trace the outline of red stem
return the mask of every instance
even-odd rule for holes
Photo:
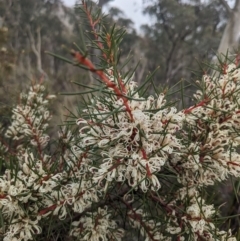
[[[86,14],[95,39],[97,44],[99,48],[102,52],[102,54],[105,60],[109,63],[109,59],[107,55],[103,52],[104,48],[103,44],[99,41],[99,37],[95,29],[95,27],[100,21],[100,17],[94,21],[93,20],[92,16],[91,11],[89,11],[88,7],[84,0],[82,0],[82,4]],[[106,36],[107,47],[108,45],[109,50],[111,50],[111,45],[112,45],[111,41],[111,37],[108,33]],[[118,81],[119,85],[123,91],[125,94],[126,92],[126,90],[123,82],[121,78],[119,76]],[[111,55],[110,53],[110,58],[111,62],[114,62],[112,53]]]
[[[58,205],[59,204],[54,204],[50,206],[41,210],[40,210],[38,214],[41,215],[43,215],[50,211],[56,210],[55,209]],[[77,195],[78,197],[82,196],[85,192],[84,190],[83,192],[82,192]],[[60,206],[61,205],[66,201],[64,200],[60,202]]]
[[[198,107],[202,106],[210,101],[208,100],[210,99],[205,99],[203,100],[197,104],[189,108],[184,110],[184,114],[188,114],[192,112],[192,110]]]
[[[95,29],[95,25],[99,23],[100,19],[99,17],[97,20],[93,21],[91,13],[92,12],[88,10],[88,7],[84,0],[82,0],[82,4],[88,19],[90,26],[92,30],[92,32],[97,42],[98,47],[103,51],[104,48],[102,43],[98,40],[98,35]],[[103,53],[103,57],[107,60],[107,57],[105,53]]]
[[[129,105],[128,104],[128,100],[125,96],[124,97],[122,92],[116,84],[110,81],[108,77],[106,76],[102,70],[97,70],[91,61],[84,56],[80,53],[78,52],[72,51],[72,53],[76,60],[81,64],[87,67],[88,67],[89,70],[99,76],[99,77],[105,85],[109,88],[113,89],[113,90],[118,98],[118,99],[122,99],[125,107],[126,107],[126,111],[127,111],[130,117],[131,121],[133,121],[133,116]]]

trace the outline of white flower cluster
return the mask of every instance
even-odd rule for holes
[[[240,155],[237,151],[240,141],[238,133],[240,129],[240,91],[239,87],[240,77],[240,71],[235,64],[228,64],[219,78],[206,75],[203,76],[202,85],[202,90],[197,91],[195,96],[198,102],[196,105],[184,110],[187,129],[185,136],[186,140],[189,144],[182,145],[188,148],[182,150],[180,154],[176,155],[171,164],[182,174],[178,176],[180,182],[184,185],[190,186],[194,185],[201,186],[212,185],[217,181],[224,181],[230,174],[236,177],[240,177]]]
[[[75,213],[82,213],[85,209],[90,207],[93,202],[99,201],[96,189],[92,187],[91,181],[89,181],[82,175],[76,172],[69,175],[65,172],[53,174],[49,174],[43,164],[44,162],[35,159],[33,153],[27,152],[23,154],[23,156],[18,158],[22,166],[15,177],[10,170],[6,170],[4,175],[0,179],[0,207],[6,226],[4,241],[13,240],[15,237],[18,240],[31,240],[36,233],[41,233],[41,229],[38,223],[42,218],[46,218],[51,214],[56,215],[61,220],[66,218],[67,210],[71,210]]]
[[[217,212],[213,205],[207,205],[204,199],[200,196],[198,191],[194,188],[181,188],[178,193],[178,200],[187,200],[188,204],[186,205],[185,212],[181,216],[181,228],[179,227],[173,226],[172,229],[176,228],[180,228],[180,233],[186,233],[191,240],[198,240],[221,241],[223,240],[228,241],[236,241],[236,238],[232,237],[231,231],[227,232],[223,231],[219,231],[213,222],[214,218],[217,214]],[[175,226],[177,224],[176,219],[177,216],[175,212],[171,219],[171,227],[174,222]],[[180,236],[181,240],[185,240],[184,235]]]
[[[133,209],[128,212],[129,222],[132,227],[138,229],[143,237],[145,237],[145,241],[156,240],[163,241],[169,241],[177,239],[182,241],[191,240],[226,241],[236,241],[236,238],[232,236],[231,229],[227,232],[219,230],[216,226],[213,221],[217,214],[217,212],[213,205],[207,205],[204,199],[200,196],[198,191],[194,188],[181,188],[172,202],[165,203],[162,198],[161,203],[166,208],[167,212],[163,218],[158,221],[160,213],[158,214],[154,213],[156,217],[140,208],[141,209]],[[182,205],[178,205],[182,202]]]
[[[30,138],[30,143],[31,145],[39,148],[39,150],[45,147],[49,140],[49,136],[44,133],[49,125],[48,123],[51,118],[50,113],[48,109],[49,100],[56,97],[53,95],[45,95],[45,89],[44,85],[40,84],[35,84],[29,90],[28,94],[21,93],[20,98],[20,102],[12,111],[13,113],[12,118],[12,122],[5,134],[6,137],[16,141],[26,140],[26,136]]]
[[[12,175],[11,171],[7,169],[4,174],[0,179],[0,207],[4,222],[4,225],[6,225],[5,230],[4,241],[17,240],[29,240],[33,239],[33,235],[35,234],[41,233],[41,229],[38,223],[41,218],[38,214],[38,208],[37,202],[41,199],[37,193],[39,193],[36,190],[39,182],[41,177],[44,173],[42,167],[41,162],[34,163],[34,166],[31,171],[27,165],[26,162],[31,162],[32,154],[27,157],[27,153],[24,158],[26,161],[24,164],[22,170],[19,170],[16,177]],[[27,205],[27,212],[23,207]],[[32,190],[34,185],[35,186],[35,190]]]
[[[163,93],[156,98],[150,96],[147,98],[140,97],[136,89],[136,82],[130,81],[126,84],[126,95],[131,96],[131,100],[128,100],[127,104],[132,116],[132,121],[129,117],[129,113],[126,110],[126,104],[122,99],[115,96],[93,99],[92,103],[85,112],[89,111],[91,115],[90,119],[79,118],[76,123],[81,126],[80,133],[80,141],[78,144],[83,150],[90,149],[97,150],[102,157],[97,166],[90,169],[93,174],[93,181],[97,183],[104,181],[107,185],[114,180],[118,182],[127,182],[127,184],[137,190],[139,187],[144,193],[150,189],[157,191],[161,186],[157,174],[168,159],[169,155],[179,151],[181,146],[180,141],[175,135],[182,127],[183,113],[177,112],[176,108],[166,106],[166,102]],[[89,158],[95,159],[94,152]]]
[[[134,210],[134,209],[128,212],[129,221],[131,226],[136,229],[140,230],[141,235],[144,237],[145,237],[145,241],[158,240],[162,240],[171,241],[171,238],[169,237],[165,237],[161,232],[161,225],[163,225],[159,222],[155,222],[157,221],[150,218],[149,217],[150,215],[145,212],[141,209]]]
[[[111,217],[115,216],[119,218],[119,213],[110,205],[104,208],[99,208],[116,200],[127,209],[125,214],[132,227],[139,230],[146,240],[170,240],[174,237],[183,240],[236,241],[231,232],[219,231],[214,222],[218,214],[213,205],[206,204],[200,193],[201,188],[224,180],[230,175],[240,177],[240,157],[237,150],[240,143],[238,135],[240,127],[240,91],[239,87],[240,75],[236,65],[230,63],[219,78],[203,75],[202,89],[196,93],[197,104],[189,108],[178,112],[173,106],[168,106],[164,94],[146,97],[140,96],[136,82],[124,79],[122,87],[110,69],[106,74],[108,80],[106,96],[94,96],[78,120],[79,136],[75,136],[64,127],[59,133],[59,155],[50,155],[45,149],[50,137],[45,133],[51,116],[47,108],[49,101],[53,96],[47,95],[42,84],[33,85],[27,95],[21,94],[20,103],[13,110],[12,123],[4,135],[16,143],[14,157],[7,158],[4,173],[0,178],[0,211],[3,218],[3,226],[0,231],[4,241],[16,240],[25,241],[34,239],[36,234],[42,233],[42,225],[52,217],[63,220],[70,216],[72,221],[70,235],[79,240],[114,240],[121,241],[125,233]],[[157,212],[153,215],[145,209],[146,198],[149,199],[149,207],[156,203]],[[169,187],[172,183],[176,184],[168,194],[162,195],[162,189]],[[5,149],[5,153],[9,148],[1,144]],[[122,95],[118,94],[121,88]],[[171,178],[171,183],[166,185]]]
[[[213,215],[216,212],[213,206],[214,205],[206,205],[203,199],[201,198],[195,198],[191,200],[190,201],[191,205],[186,208],[186,216],[183,216],[182,219],[186,223],[190,223],[189,232],[198,233],[198,235],[209,239],[211,235],[211,232],[209,232],[209,228],[210,230],[214,230],[216,229],[213,223],[209,220]],[[210,238],[213,239],[213,237]]]
[[[124,230],[118,227],[117,223],[113,220],[111,220],[111,215],[108,211],[106,206],[104,209],[98,207],[98,211],[93,213],[87,213],[82,217],[81,217],[79,221],[72,222],[73,229],[69,232],[71,236],[80,237],[80,240],[85,241],[95,241],[100,240],[105,241],[112,240],[117,241],[121,241],[124,235]]]
[[[61,156],[59,161],[48,155],[44,152],[44,148],[49,139],[47,138],[45,144],[41,141],[45,135],[44,132],[51,117],[47,108],[48,100],[54,96],[44,95],[44,87],[41,85],[35,85],[29,89],[29,96],[21,93],[21,103],[17,107],[13,109],[12,125],[7,129],[5,136],[16,142],[16,148],[14,154],[15,159],[13,164],[8,163],[4,175],[0,177],[0,209],[4,225],[0,230],[0,238],[2,234],[4,241],[16,240],[25,241],[34,239],[36,235],[42,232],[42,223],[44,219],[47,220],[50,215],[56,216],[61,220],[65,219],[69,212],[76,213],[81,213],[92,206],[93,203],[97,203],[101,194],[98,187],[93,186],[91,178],[88,174],[84,164],[88,167],[90,161],[84,157],[83,152],[76,145],[70,144],[74,139],[71,132],[64,128],[59,131],[59,143],[63,145]],[[120,241],[120,231],[113,234],[118,236]],[[30,140],[26,146],[24,146],[26,140]],[[36,140],[37,145],[33,144],[34,140]],[[16,168],[17,172],[11,170]],[[114,220],[111,225],[114,226]],[[70,146],[70,150],[66,145]],[[32,148],[27,145],[32,145]],[[56,166],[56,160],[58,165]]]

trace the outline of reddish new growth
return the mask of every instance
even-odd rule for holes
[[[146,174],[148,178],[151,178],[152,176],[151,170],[150,169],[148,163],[146,163],[146,169],[147,173]]]
[[[38,214],[41,216],[44,215],[49,212],[55,210],[55,209],[57,206],[57,204],[54,204],[42,210],[40,210]],[[63,201],[60,203],[63,204]]]
[[[73,51],[72,53],[73,55],[79,63],[89,68],[90,71],[96,73],[100,78],[106,85],[108,88],[112,88],[117,96],[117,97],[122,99],[125,107],[126,107],[126,110],[129,114],[131,121],[133,121],[133,118],[130,107],[129,107],[127,98],[123,95],[126,94],[126,89],[124,84],[121,78],[118,75],[117,79],[119,87],[114,83],[112,83],[102,70],[97,70],[94,66],[92,62],[84,56],[82,55],[78,52]],[[113,63],[114,61],[114,57],[112,51],[112,45],[111,36],[110,34],[106,34],[106,41],[107,47],[110,52],[109,54],[106,54],[106,50],[104,48],[103,44],[99,39],[99,35],[96,30],[96,24],[97,26],[100,22],[100,15],[97,19],[93,19],[91,12],[92,9],[88,7],[88,6],[84,0],[82,0],[82,2],[83,8],[86,14],[95,39],[98,47],[101,51],[102,52],[102,56],[106,61],[108,63]]]
[[[88,68],[91,72],[94,72],[107,87],[113,89],[114,92],[118,98],[123,100],[123,103],[130,117],[130,120],[133,121],[133,116],[130,107],[128,103],[128,99],[123,95],[122,90],[120,90],[118,86],[109,79],[102,70],[100,70],[96,69],[92,62],[80,53],[75,51],[71,51],[72,54],[79,64],[83,65]]]
[[[229,116],[219,121],[219,123],[222,123],[232,118],[232,115]],[[240,112],[240,110],[239,110],[235,112],[235,114],[239,114]]]
[[[207,98],[203,100],[197,104],[189,108],[184,110],[183,112],[184,114],[188,114],[192,112],[192,110],[198,107],[202,106],[210,101],[209,100],[208,98]]]
[[[102,50],[104,49],[103,45],[98,39],[98,35],[95,28],[96,28],[96,25],[99,24],[100,20],[100,17],[95,20],[94,21],[91,15],[91,9],[89,9],[85,1],[83,0],[82,1],[83,8],[87,16],[88,20],[89,23],[92,30],[92,32],[94,36],[94,37],[97,41],[96,42],[99,48]],[[105,53],[103,53],[103,56],[106,60],[107,58],[107,57]]]
[[[146,151],[142,148],[141,150],[143,158],[146,160],[148,159],[147,156]]]
[[[106,40],[107,46],[110,51],[110,54],[106,54],[104,48],[103,44],[102,43],[99,39],[99,36],[96,30],[96,24],[97,26],[100,22],[101,18],[100,16],[97,18],[93,20],[93,18],[91,12],[91,6],[90,9],[84,0],[82,0],[82,2],[83,8],[87,16],[88,20],[89,23],[93,34],[96,41],[96,43],[98,47],[101,51],[104,59],[109,63],[113,63],[114,62],[114,58],[112,52],[112,45],[111,38],[110,34],[106,34]]]
[[[51,211],[53,211],[58,207],[56,206],[63,205],[66,203],[66,200],[63,200],[61,201],[57,204],[54,204],[43,209],[38,212],[39,215],[41,216],[46,214]],[[77,196],[76,194],[76,197],[80,197],[84,195],[85,193],[85,191],[80,192]]]
[[[238,53],[236,57],[235,61],[236,67],[237,65],[237,68],[240,63],[240,54]]]

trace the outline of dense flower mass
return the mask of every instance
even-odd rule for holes
[[[15,141],[15,151],[1,141],[1,153],[9,152],[14,161],[6,162],[6,168],[0,179],[0,209],[4,224],[0,230],[4,241],[17,240],[32,240],[38,234],[42,233],[43,220],[48,220],[53,217],[64,221],[70,214],[74,219],[71,223],[69,235],[79,240],[123,240],[126,233],[120,226],[116,209],[106,204],[121,201],[121,209],[127,208],[125,218],[133,229],[137,229],[146,240],[171,240],[174,236],[181,240],[202,240],[232,241],[236,240],[231,233],[219,230],[213,220],[220,215],[212,204],[207,204],[201,195],[201,189],[218,181],[223,181],[230,175],[240,177],[240,158],[237,150],[240,142],[238,135],[240,124],[239,90],[240,74],[236,65],[230,64],[219,77],[203,76],[203,80],[198,82],[202,90],[195,92],[196,105],[179,112],[175,107],[167,105],[164,93],[146,97],[141,96],[136,82],[127,78],[122,80],[124,96],[116,95],[116,79],[111,69],[104,73],[114,88],[110,88],[104,96],[93,96],[91,101],[76,122],[79,127],[79,135],[75,135],[67,128],[62,128],[59,132],[59,143],[61,143],[61,155],[57,158],[46,151],[50,137],[45,133],[51,116],[48,110],[48,102],[53,96],[47,95],[42,84],[37,84],[31,87],[28,94],[21,94],[19,103],[13,110],[12,122],[5,132],[5,137]],[[179,184],[171,191],[171,195],[162,195],[161,189],[165,190],[167,176],[175,176]],[[140,195],[148,197],[149,206],[156,202],[160,209],[156,207],[156,216],[140,205]],[[117,217],[116,221],[111,217]]]
[[[171,96],[166,90],[161,92],[154,86],[155,94],[147,95],[148,87],[151,76],[147,76],[146,81],[141,85],[134,81],[134,73],[119,73],[119,50],[124,31],[114,26],[109,33],[102,25],[101,11],[91,12],[95,10],[94,5],[89,6],[89,1],[82,1],[82,9],[88,21],[94,50],[100,54],[97,67],[83,50],[70,52],[74,59],[74,65],[89,71],[96,77],[98,84],[86,85],[82,83],[75,83],[89,90],[82,92],[83,107],[78,106],[78,114],[71,113],[64,127],[59,128],[58,135],[50,138],[48,131],[51,115],[49,109],[50,100],[56,97],[48,94],[42,80],[38,83],[32,83],[27,93],[21,93],[18,104],[13,108],[9,123],[0,125],[0,240],[7,241],[52,240],[95,241],[115,241],[134,240],[157,241],[238,241],[236,230],[229,220],[237,215],[231,210],[226,211],[229,216],[225,218],[221,216],[222,201],[212,201],[215,194],[211,194],[209,190],[219,191],[213,185],[223,182],[232,176],[238,181],[240,176],[240,76],[239,55],[235,63],[229,60],[225,63],[220,63],[220,73],[213,76],[205,73],[201,80],[197,81],[198,89],[194,96],[195,105],[181,111],[175,106]],[[121,66],[121,70],[131,62],[127,61]],[[239,180],[234,191],[238,194]]]
[[[41,149],[46,146],[49,140],[49,136],[44,133],[49,125],[48,123],[51,118],[50,113],[48,109],[49,100],[56,97],[53,95],[45,95],[45,88],[43,84],[37,84],[32,86],[27,94],[22,93],[20,97],[20,103],[13,109],[12,122],[11,126],[8,129],[5,134],[5,136],[14,140],[20,141],[28,136],[31,137],[30,144],[38,147]]]
[[[224,181],[230,174],[238,178],[240,174],[240,156],[237,149],[240,143],[240,139],[238,133],[240,129],[240,91],[239,87],[240,77],[240,71],[234,63],[225,66],[223,74],[212,77],[204,74],[202,82],[198,82],[201,86],[202,90],[197,91],[195,97],[198,103],[194,106],[184,110],[185,116],[185,121],[187,129],[185,136],[191,137],[191,142],[187,145],[185,145],[186,149],[181,151],[172,162],[171,164],[176,167],[183,173],[179,177],[179,181],[184,185],[196,185],[200,186],[207,185],[212,185],[217,181]]]
[[[108,213],[108,211],[106,207],[105,208],[105,209],[100,208],[99,207],[97,212],[92,213],[88,213],[78,221],[73,222],[72,225],[73,227],[70,233],[71,236],[80,237],[82,241],[91,241],[100,240],[104,241],[111,240],[121,241],[124,235],[124,230],[119,228],[118,229],[117,223],[113,220],[111,220],[110,213]]]
[[[100,183],[105,180],[106,185],[114,180],[118,182],[126,182],[135,189],[141,188],[144,193],[150,188],[153,190],[157,190],[162,186],[156,174],[161,171],[161,167],[164,166],[170,154],[177,152],[181,149],[181,145],[180,141],[175,134],[182,128],[183,113],[177,112],[176,108],[166,106],[166,101],[163,94],[159,95],[155,99],[152,95],[146,98],[140,97],[136,90],[137,84],[131,80],[124,84],[127,90],[126,94],[132,98],[128,103],[133,119],[131,120],[122,99],[112,96],[104,98],[94,98],[91,105],[84,112],[90,111],[91,115],[91,120],[82,118],[78,119],[77,124],[81,126],[80,133],[80,141],[79,146],[84,149],[96,149],[102,157],[99,165],[90,169],[93,174],[93,181]],[[109,79],[113,82],[115,76],[108,75]]]

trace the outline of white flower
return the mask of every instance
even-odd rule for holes
[[[78,237],[80,236],[82,241],[92,241],[101,240],[105,241],[112,240],[121,241],[124,235],[124,230],[122,229],[117,228],[117,225],[115,221],[110,219],[110,215],[107,211],[107,208],[104,209],[98,208],[98,211],[93,213],[88,213],[78,221],[72,223],[73,228],[70,232],[70,235]]]
[[[36,220],[32,220],[28,218],[26,218],[16,219],[12,220],[12,224],[8,227],[8,231],[5,233],[4,238],[3,240],[6,241],[14,240],[16,239],[25,241],[32,240],[34,236],[34,235],[38,234],[42,232],[41,228],[37,225],[40,218],[39,216]]]
[[[181,232],[181,228],[179,227],[170,227],[170,226],[165,230],[171,234],[177,234]]]

